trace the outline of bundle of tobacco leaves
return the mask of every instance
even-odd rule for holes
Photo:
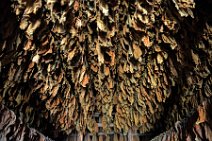
[[[210,6],[212,6],[210,0],[205,1],[193,0],[109,0],[24,0],[1,0],[0,35],[0,102],[14,110],[18,117],[31,126],[55,138],[62,132],[69,134],[74,131],[95,133],[99,132],[98,124],[99,120],[94,115],[98,112],[102,127],[105,133],[113,131],[126,133],[132,128],[137,130],[141,133],[145,133],[159,129],[164,130],[170,128],[177,121],[185,117],[203,101],[212,96],[212,19]]]
[[[13,111],[9,110],[8,108],[1,104],[0,105],[0,140],[3,141],[12,141],[10,140],[19,141],[52,141],[50,138],[46,137],[38,131],[23,124],[23,122],[19,119],[16,116]]]
[[[212,107],[211,99],[207,101],[205,101],[200,105],[199,105],[196,112],[192,114],[193,115],[188,118],[186,118],[181,121],[177,121],[175,124],[174,128],[172,128],[156,137],[150,141],[163,141],[161,140],[170,141],[177,141],[184,140],[188,141],[201,140],[208,140],[208,141],[212,140],[212,115],[210,111]]]

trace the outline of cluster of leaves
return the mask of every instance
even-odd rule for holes
[[[32,128],[30,128],[24,124],[23,123],[20,119],[17,118],[13,111],[9,110],[8,108],[1,104],[0,105],[0,140],[5,141],[13,140],[20,141],[54,141],[47,137],[46,137],[38,131]]]
[[[212,75],[211,77],[212,57],[211,37],[212,27],[205,19],[201,19],[193,0],[188,1],[182,0],[153,0],[134,0],[130,1],[126,0],[88,0],[37,0],[33,1],[27,0],[11,0],[8,9],[12,8],[13,14],[7,9],[0,21],[3,26],[1,30],[0,53],[0,73],[1,77],[0,88],[0,100],[20,114],[24,121],[44,130],[48,128],[47,121],[53,125],[55,130],[69,132],[76,130],[83,133],[87,130],[93,133],[98,132],[98,121],[92,116],[96,113],[100,113],[102,125],[105,132],[113,130],[117,132],[121,131],[125,133],[132,127],[138,129],[142,134],[151,130],[165,117],[167,127],[187,114],[201,102],[204,98],[211,97]],[[109,126],[112,122],[114,125],[113,129]]]
[[[186,118],[181,121],[176,122],[174,127],[163,133],[151,140],[152,141],[160,141],[164,140],[169,141],[177,141],[184,140],[188,141],[199,140],[208,140],[208,141],[212,140],[212,115],[210,111],[211,107],[212,109],[212,104],[210,100],[206,101],[205,101],[200,105],[199,105],[196,112],[192,114],[189,118]]]

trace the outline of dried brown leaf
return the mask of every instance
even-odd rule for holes
[[[142,39],[143,44],[147,47],[149,48],[151,45],[152,47],[152,44],[154,43],[150,42],[149,36],[143,36]]]
[[[83,79],[81,83],[82,86],[85,87],[87,87],[85,86],[89,83],[90,77],[86,74],[85,74]]]
[[[162,64],[163,62],[163,56],[162,58],[161,54],[157,54],[157,62],[158,64]]]
[[[135,59],[139,59],[141,57],[142,53],[142,52],[139,46],[134,43],[133,42],[132,48],[133,46],[133,52]]]
[[[67,61],[68,61],[72,60],[76,52],[76,48],[73,49],[73,50],[68,53],[68,57]]]

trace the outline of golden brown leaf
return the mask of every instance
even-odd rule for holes
[[[139,59],[141,57],[142,53],[142,52],[139,46],[134,43],[133,44],[133,52],[135,59]]]
[[[144,45],[149,48],[151,45],[152,47],[152,42],[150,42],[149,37],[150,36],[143,36],[142,39]]]
[[[73,49],[73,50],[68,53],[68,57],[67,61],[68,61],[72,60],[76,52],[76,48]]]
[[[158,64],[162,64],[163,62],[163,57],[159,54],[157,54],[157,60]]]
[[[86,74],[85,74],[83,79],[81,83],[82,86],[85,87],[87,87],[85,86],[89,83],[90,77]]]

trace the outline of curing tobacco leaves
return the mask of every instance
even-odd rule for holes
[[[90,132],[94,134],[98,132],[98,125],[101,124],[104,132],[126,133],[134,127],[139,133],[145,133],[157,131],[162,128],[164,131],[173,126],[175,122],[184,118],[203,101],[211,97],[212,77],[211,73],[212,59],[211,34],[212,36],[211,11],[208,7],[212,5],[209,0],[203,2],[191,0],[187,1],[183,0],[157,0],[153,1],[149,0],[142,1],[136,0],[131,1],[123,0],[59,0],[12,0],[8,1],[2,0],[0,6],[2,12],[0,19],[0,102],[12,109],[22,121],[42,132],[46,132],[55,139],[60,133],[69,134],[75,131],[82,133]],[[94,115],[99,113],[99,121]],[[199,121],[205,120],[203,115]],[[50,125],[53,130],[48,132]]]

